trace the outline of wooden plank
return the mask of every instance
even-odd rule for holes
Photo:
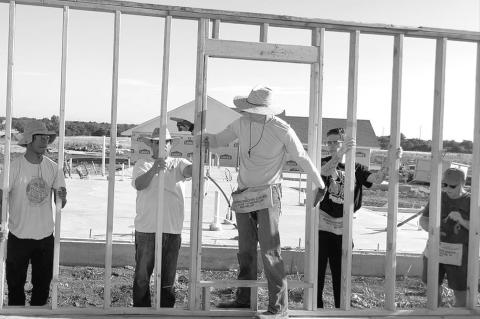
[[[211,307],[210,306],[210,287],[202,287],[202,297],[203,303],[202,301],[203,306],[203,310],[208,311],[210,311]]]
[[[322,110],[323,74],[323,58],[324,36],[324,29],[315,28],[312,32],[312,45],[318,48],[318,61],[311,66],[310,79],[310,101],[308,135],[308,152],[312,161],[320,172],[321,167],[321,152],[322,138],[321,134],[322,126]],[[318,220],[316,211],[313,207],[313,196],[316,190],[310,178],[307,179],[307,198],[305,228],[305,275],[306,281],[313,284],[312,289],[304,289],[304,309],[312,310],[316,308],[316,304],[318,287],[316,285],[318,273],[317,260],[318,262]]]
[[[341,290],[341,309],[346,310],[350,310],[351,286],[352,247],[352,229],[354,205],[355,169],[355,146],[351,150],[346,153],[345,172],[344,203],[343,229],[342,250],[342,267]],[[360,31],[350,32],[349,62],[348,93],[347,120],[346,131],[346,138],[352,138],[356,139],[357,121],[357,97],[358,75],[359,41]]]
[[[318,59],[319,69],[319,74],[317,92],[317,119],[315,124],[317,128],[316,133],[317,135],[316,140],[319,146],[316,149],[315,164],[320,173],[321,169],[322,150],[323,140],[323,134],[322,136],[323,129],[322,125],[323,121],[323,96],[324,56],[325,29],[319,29],[319,55]],[[316,303],[318,292],[317,280],[318,274],[319,244],[318,246],[319,238],[319,218],[313,218],[314,238],[314,252],[313,261],[314,265],[313,272],[313,281],[314,283],[312,300],[314,304],[313,309],[317,309]],[[314,216],[317,216],[316,211]]]
[[[117,136],[117,119],[118,97],[119,63],[120,26],[121,26],[121,11],[115,11],[114,30],[113,57],[112,84],[111,121],[110,138],[109,170],[108,181],[108,193],[107,214],[106,237],[105,264],[105,276],[104,299],[104,308],[109,308],[111,305],[111,286],[112,264],[112,246],[113,224],[114,207],[115,185],[116,148]]]
[[[268,31],[269,25],[268,23],[264,23],[260,25],[260,32],[259,41],[262,42],[268,42]]]
[[[206,19],[200,19],[198,23],[197,56],[196,84],[195,99],[195,121],[194,126],[195,146],[193,160],[191,208],[191,230],[190,234],[191,252],[189,301],[189,310],[198,309],[200,302],[198,286],[198,282],[201,277],[201,247],[204,183],[204,160],[205,150],[202,144],[205,131],[207,105],[206,100],[206,77],[207,57],[205,53],[205,49],[208,27]]]
[[[68,41],[68,30],[69,8],[64,6],[63,13],[62,40],[61,78],[60,93],[59,128],[58,157],[58,162],[57,179],[62,178],[64,174],[63,170],[64,164],[64,152],[65,130],[65,106],[66,84],[67,55]],[[56,309],[58,306],[58,285],[59,277],[60,243],[60,238],[62,203],[57,197],[56,208],[54,238],[54,247],[53,270],[51,305],[52,309]]]
[[[397,231],[398,197],[398,173],[400,164],[400,160],[395,157],[397,156],[392,156],[400,146],[401,100],[402,75],[403,57],[403,35],[398,35],[394,37],[393,60],[391,110],[390,133],[390,141],[389,149],[391,153],[389,160],[389,178],[388,201],[387,231],[385,265],[385,308],[389,310],[395,310],[396,255]]]
[[[260,25],[266,23],[273,27],[293,28],[302,29],[324,28],[329,31],[351,32],[357,30],[366,34],[392,35],[401,34],[410,37],[430,38],[445,37],[453,40],[480,41],[480,33],[472,31],[419,27],[396,26],[389,24],[359,23],[354,22],[296,17],[285,15],[262,14],[258,13],[193,8],[176,6],[170,6],[124,1],[102,0],[20,0],[16,3],[41,6],[58,7],[70,6],[71,9],[112,12],[121,11],[125,14],[165,17],[169,14],[173,18],[195,20],[203,18],[213,20],[218,19],[230,23]],[[0,0],[0,2],[8,2],[8,0]]]
[[[240,287],[267,287],[268,283],[267,281],[251,280],[215,280],[211,281],[198,281],[198,287],[210,287],[219,288]],[[312,283],[301,281],[288,280],[287,285],[288,289],[295,288],[309,288],[314,287]]]
[[[168,83],[169,77],[170,44],[171,24],[171,16],[165,17],[164,36],[163,64],[162,79],[162,90],[160,107],[159,128],[159,157],[164,158],[168,156],[165,149],[167,122]],[[159,191],[157,199],[156,227],[155,246],[155,282],[156,292],[155,307],[158,311],[161,307],[161,284],[162,262],[162,252],[163,232],[164,218],[165,212],[163,212],[164,203],[165,173],[162,169],[158,174],[158,189]]]
[[[318,48],[307,46],[291,45],[263,43],[236,41],[210,39],[206,41],[206,54],[211,57],[236,59],[283,62],[298,63],[315,63],[317,60]]]
[[[219,35],[220,23],[221,20],[219,19],[217,19],[213,21],[212,32],[212,38],[215,39],[219,39]]]
[[[169,318],[205,318],[218,317],[222,318],[229,317],[237,317],[252,318],[254,314],[250,309],[242,310],[214,310],[207,312],[202,310],[192,311],[180,308],[163,308],[158,311],[152,308],[133,307],[129,308],[113,307],[106,309],[92,307],[88,308],[59,308],[55,310],[48,309],[47,307],[6,307],[0,313],[2,315],[23,315],[31,317],[33,314],[49,318],[55,316],[70,316],[67,318],[76,318],[83,319],[87,316],[98,319],[114,315],[118,318],[145,318],[137,315],[146,315],[150,317],[163,315]],[[327,311],[323,310],[316,311],[294,310],[289,310],[289,316],[297,318],[314,317],[341,318],[376,318],[380,317],[397,318],[410,318],[427,319],[440,317],[443,319],[456,318],[460,319],[471,318],[478,318],[480,311],[454,308],[446,308],[435,311],[430,311],[425,309],[411,310],[399,310],[394,312],[382,310],[359,310],[355,313],[338,310],[331,310]]]
[[[14,62],[15,18],[15,12],[16,6],[15,1],[10,1],[9,6],[9,22],[8,45],[7,77],[6,108],[5,131],[4,156],[4,164],[3,171],[4,175],[2,183],[4,190],[9,189],[10,179],[11,142],[12,113],[13,103],[13,84]],[[0,299],[0,309],[4,307],[4,302],[3,298],[4,294],[5,272],[5,256],[7,244],[7,240],[6,238],[0,242],[0,260],[1,264],[0,271],[0,292],[2,297]],[[3,190],[2,194],[1,221],[1,230],[6,235],[8,231],[8,218],[9,192]]]
[[[251,287],[250,292],[251,290],[250,299],[250,309],[254,311],[258,311],[258,288],[256,285],[255,287]]]
[[[478,257],[480,234],[480,153],[480,43],[477,43],[476,77],[475,106],[473,141],[472,164],[471,187],[470,222],[469,237],[468,263],[467,290],[467,307],[474,310],[477,305],[478,283]]]
[[[443,38],[436,41],[435,75],[434,94],[434,102],[432,132],[432,159],[430,184],[429,215],[429,243],[428,274],[427,281],[430,283],[438,283],[438,267],[439,241],[441,197],[442,164],[443,144],[444,101],[445,87],[445,73],[446,47],[447,39]],[[427,308],[433,310],[437,309],[438,305],[437,295],[438,291],[438,284],[429,284],[427,287]]]

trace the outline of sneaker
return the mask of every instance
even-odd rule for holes
[[[250,304],[242,303],[240,303],[236,300],[231,300],[233,301],[222,302],[217,305],[217,308],[250,308]]]
[[[255,316],[256,319],[284,319],[289,318],[288,313],[273,313],[269,311],[265,311],[265,312],[260,313]]]

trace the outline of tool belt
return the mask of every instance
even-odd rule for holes
[[[262,209],[266,209],[273,208],[273,185],[268,185],[264,186],[251,187],[240,190],[237,190],[232,193],[232,210],[238,213],[248,213],[253,211],[257,211]]]

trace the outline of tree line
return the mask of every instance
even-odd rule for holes
[[[65,136],[110,136],[110,123],[103,122],[99,123],[97,122],[69,121],[65,121]],[[59,133],[59,118],[57,115],[53,115],[49,118],[44,118],[40,120],[45,123],[48,130]],[[22,118],[12,118],[12,128],[22,133],[26,124],[34,118],[20,117]],[[136,126],[135,124],[117,124],[117,136],[120,136],[121,132],[122,132]],[[1,121],[1,129],[4,129],[4,124],[5,117],[0,117]]]
[[[400,143],[403,150],[408,151],[412,151],[431,152],[431,140],[424,140],[416,138],[407,139],[403,133],[401,133]],[[461,142],[457,142],[454,140],[443,140],[443,148],[444,152],[455,153],[462,153],[471,154],[473,149],[473,142],[468,140],[464,140]],[[379,136],[378,139],[381,149],[388,149],[389,141],[391,136]]]

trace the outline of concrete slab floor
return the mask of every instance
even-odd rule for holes
[[[79,179],[77,175],[66,180],[68,192],[68,202],[62,213],[61,228],[61,238],[105,239],[107,214],[108,194],[108,181],[106,177],[90,175],[90,179]],[[286,180],[283,182],[282,215],[280,221],[280,231],[282,247],[304,248],[305,242],[305,207],[303,203],[305,196],[303,192],[298,192],[299,188],[305,187],[305,181]],[[387,220],[385,212],[363,208],[355,214],[353,230],[354,250],[361,251],[384,251],[386,244],[386,228]],[[126,170],[125,177],[117,176],[115,184],[113,239],[123,241],[133,241],[136,191],[131,185],[130,170]],[[204,203],[202,229],[202,245],[237,246],[236,236],[238,235],[236,228],[232,224],[221,225],[221,230],[215,231],[209,231],[214,219],[214,202],[216,187],[212,182],[207,182]],[[397,252],[416,253],[421,253],[425,245],[428,233],[418,227],[416,218],[399,228],[397,235]],[[213,168],[210,173],[228,197],[232,190],[236,188],[236,174],[233,169]],[[188,245],[190,240],[190,224],[191,182],[185,182],[185,218],[182,236],[182,243]],[[228,204],[220,193],[219,216],[221,220],[229,213]],[[411,216],[411,213],[400,213],[398,217],[399,222]]]

